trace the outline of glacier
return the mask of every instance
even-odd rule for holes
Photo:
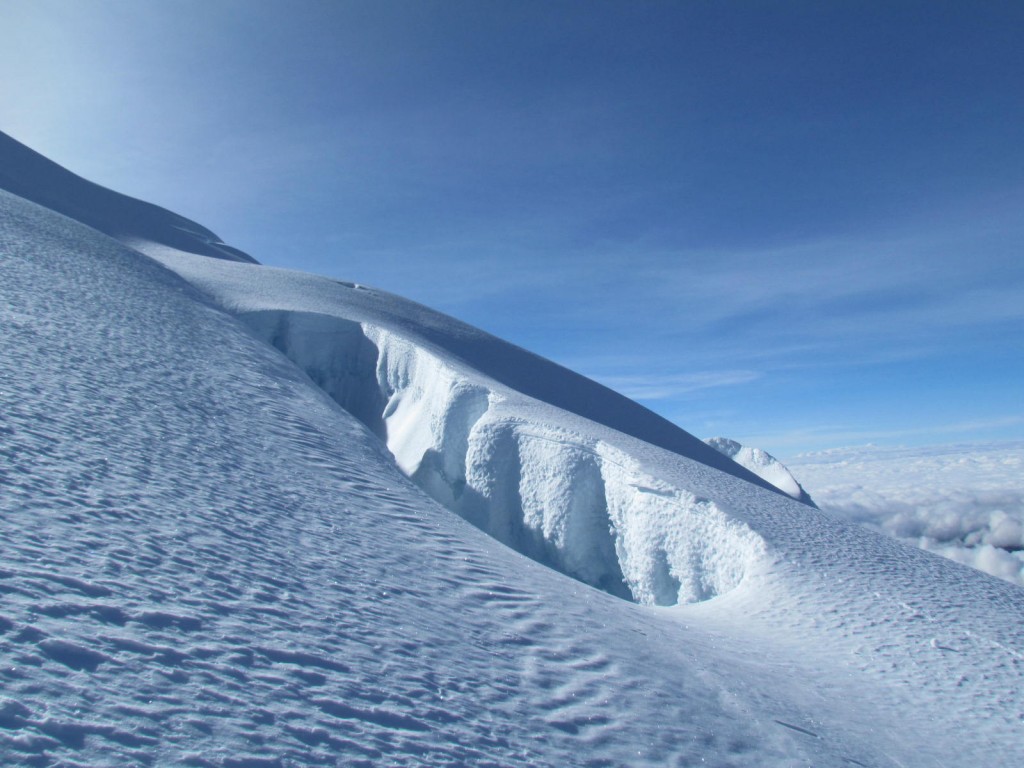
[[[261,766],[358,765],[936,766],[1019,763],[1024,757],[1024,593],[1017,587],[862,528],[789,496],[677,427],[593,382],[436,312],[370,287],[258,265],[206,230],[153,207],[140,224],[131,199],[103,197],[65,172],[33,177],[37,156],[11,140],[0,143],[0,318],[0,542],[0,760],[3,764]]]
[[[152,248],[148,251],[241,320],[259,338],[282,352],[322,390],[383,440],[399,468],[434,499],[515,550],[610,593],[645,604],[669,605],[708,599],[734,588],[764,550],[760,537],[710,499],[665,480],[638,459],[646,449],[653,453],[649,465],[684,464],[694,473],[708,471],[708,465],[648,443],[525,394],[480,370],[537,382],[573,375],[567,391],[594,410],[601,406],[628,423],[636,412],[655,425],[663,444],[707,458],[746,480],[748,475],[681,430],[665,424],[630,401],[539,358],[415,304],[376,290],[319,277],[279,271],[268,281],[267,270]]]

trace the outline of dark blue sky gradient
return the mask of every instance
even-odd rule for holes
[[[724,434],[783,453],[856,442],[931,442],[1024,437],[1024,147],[1024,4],[1017,2],[196,2],[14,0],[0,7],[0,62],[5,71],[0,128],[86,177],[193,217],[262,261],[373,284],[439,308],[633,394],[698,435]]]

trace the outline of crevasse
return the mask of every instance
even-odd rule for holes
[[[400,469],[431,497],[504,544],[541,563],[620,598],[662,606],[706,600],[735,588],[764,549],[763,541],[745,525],[729,518],[716,504],[651,476],[627,453],[605,441],[531,418],[529,409],[510,408],[509,397],[523,397],[481,378],[473,381],[432,351],[387,329],[329,315],[267,309],[239,316],[253,332],[297,364],[319,387],[384,441]]]

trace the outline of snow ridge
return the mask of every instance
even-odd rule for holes
[[[600,439],[557,426],[517,409],[501,408],[511,395],[479,376],[474,382],[428,349],[379,326],[320,314],[270,310],[239,315],[256,335],[279,349],[323,390],[385,442],[400,469],[433,498],[506,545],[546,565],[611,594],[645,604],[668,605],[705,600],[732,590],[764,551],[763,541],[744,524],[732,520],[713,502],[667,484],[648,473],[625,452]]]
[[[255,259],[242,251],[224,243],[213,232],[193,221],[152,204],[109,190],[74,174],[0,131],[0,188],[74,219],[144,252],[153,244],[171,247],[187,252],[233,261],[256,263]]]

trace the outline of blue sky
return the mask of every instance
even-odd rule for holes
[[[85,177],[192,217],[262,261],[370,284],[422,301],[585,373],[637,398],[699,436],[726,435],[789,457],[798,451],[853,444],[910,444],[1024,438],[1024,91],[1024,4],[1013,2],[287,2],[6,0],[0,7],[0,128]]]

